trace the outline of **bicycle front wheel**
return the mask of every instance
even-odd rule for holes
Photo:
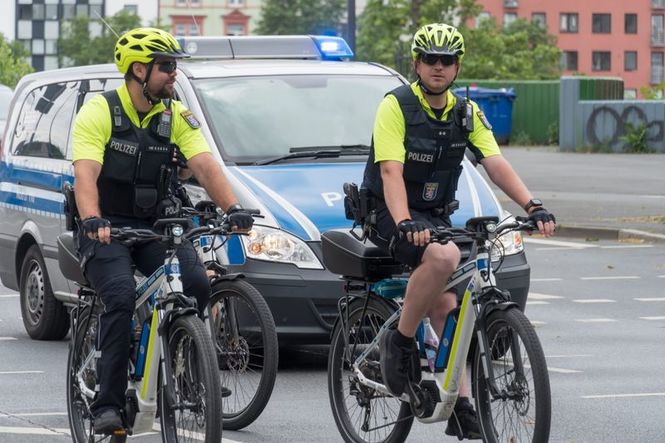
[[[230,395],[223,398],[223,425],[225,429],[237,430],[246,427],[258,418],[270,399],[276,377],[278,365],[278,341],[273,317],[265,300],[257,289],[242,279],[219,281],[213,285],[210,306],[210,317],[213,328],[213,336],[222,386],[230,391]]]
[[[368,302],[367,309],[363,316],[364,299],[357,299],[350,303],[346,311],[338,321],[333,331],[328,364],[328,391],[334,419],[344,441],[348,443],[392,442],[403,442],[408,436],[414,419],[409,404],[391,396],[386,395],[362,384],[354,373],[352,367],[353,362],[368,348],[383,325],[395,311],[377,298],[371,297]],[[382,384],[379,362],[379,348],[376,344],[361,367],[364,376]]]
[[[476,405],[484,441],[492,443],[507,442],[546,442],[549,438],[551,418],[551,397],[548,373],[545,357],[537,335],[532,325],[523,313],[517,309],[496,310],[487,317],[487,352],[491,359],[491,377],[498,391],[493,394],[485,377],[479,348],[477,347],[474,359],[474,391],[476,395]]]
[[[198,442],[219,443],[222,437],[222,427],[219,418],[221,414],[221,390],[214,357],[214,349],[210,336],[204,324],[197,316],[185,315],[176,319],[169,328],[166,354],[164,358],[170,358],[171,375],[167,383],[173,383],[175,394],[173,404],[169,404],[168,395],[165,395],[163,385],[160,394],[160,416],[163,442],[168,443]]]

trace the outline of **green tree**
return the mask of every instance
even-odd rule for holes
[[[652,100],[663,99],[665,96],[665,82],[652,86],[646,86],[640,87],[640,92],[643,98],[647,100]]]
[[[561,74],[559,62],[561,54],[560,50],[556,45],[556,37],[548,33],[547,29],[535,22],[519,19],[505,27],[498,26],[494,20],[483,20],[477,28],[464,30],[467,52],[463,65],[462,75],[466,78],[483,79],[532,79],[541,80],[558,78]]]
[[[26,58],[30,54],[21,43],[16,41],[12,42],[7,41],[2,33],[0,33],[0,83],[8,86],[14,88],[21,77],[33,71],[31,65],[27,63]]]
[[[395,68],[404,74],[408,74],[411,69],[410,45],[412,36],[416,29],[425,24],[435,22],[453,23],[473,17],[480,11],[480,7],[476,5],[474,0],[369,0],[359,22],[357,41],[357,60],[376,61]]]
[[[63,33],[58,43],[60,64],[68,64],[75,66],[113,62],[113,53],[115,44],[119,36],[131,29],[141,26],[141,19],[136,15],[123,10],[114,15],[105,19],[108,26],[102,23],[102,34],[94,38],[90,38],[90,17],[76,17],[68,21],[63,28]]]
[[[262,3],[261,12],[261,17],[256,30],[256,34],[267,35],[319,34],[331,30],[340,31],[342,19],[345,15],[346,5],[346,0],[267,0]]]

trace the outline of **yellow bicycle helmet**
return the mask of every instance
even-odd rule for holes
[[[434,23],[423,26],[415,33],[411,49],[413,61],[421,54],[452,55],[456,55],[460,63],[465,53],[464,39],[462,35],[456,27],[441,23]]]
[[[128,31],[119,38],[115,46],[114,55],[115,64],[120,72],[124,74],[128,71],[133,62],[147,63],[151,62],[155,58],[161,56],[175,58],[185,58],[189,56],[181,47],[177,40],[169,33],[160,29],[147,27],[149,28],[138,28]]]

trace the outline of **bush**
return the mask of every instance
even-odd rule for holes
[[[652,149],[648,146],[647,141],[648,130],[646,125],[642,124],[636,126],[630,123],[626,123],[624,127],[624,135],[619,138],[622,141],[626,143],[624,151],[630,153],[645,153],[652,152]]]
[[[528,133],[523,130],[510,137],[510,145],[521,146],[528,146],[534,144],[531,138]]]

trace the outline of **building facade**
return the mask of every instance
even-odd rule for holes
[[[555,2],[538,0],[477,0],[483,9],[478,19],[491,16],[500,24],[506,24],[519,18],[535,20],[547,27],[550,33],[557,36],[558,46],[562,51],[561,64],[564,74],[583,74],[591,76],[617,76],[623,78],[626,98],[634,98],[639,96],[640,87],[661,84],[665,79],[664,73],[665,35],[664,28],[665,0],[635,0],[630,2],[598,0],[559,0]]]
[[[258,0],[160,0],[159,11],[160,22],[164,25],[171,24],[171,31],[175,36],[220,35],[252,35],[258,23],[262,1]]]

